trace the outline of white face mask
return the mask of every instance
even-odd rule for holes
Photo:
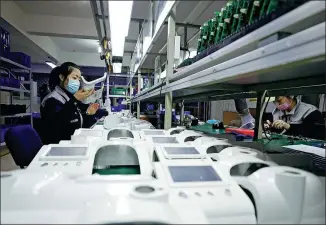
[[[74,94],[79,90],[80,86],[80,81],[78,80],[69,79],[67,87],[66,86],[67,91],[71,93],[72,94]]]

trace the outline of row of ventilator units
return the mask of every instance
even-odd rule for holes
[[[236,224],[275,223],[303,224],[316,223],[325,224],[325,185],[320,178],[308,172],[291,167],[279,166],[262,153],[254,149],[231,145],[226,139],[208,137],[203,134],[180,127],[164,130],[154,129],[149,122],[118,114],[108,116],[90,129],[77,129],[69,141],[62,141],[58,144],[43,146],[27,169],[1,173],[1,223],[39,223],[46,224],[50,223],[111,224],[123,223],[184,224]]]

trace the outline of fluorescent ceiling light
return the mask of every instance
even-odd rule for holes
[[[109,1],[109,11],[110,27],[111,37],[112,55],[115,56],[123,56],[125,38],[128,34],[129,27],[131,16],[132,11],[133,1]]]
[[[52,68],[54,68],[58,66],[53,63],[49,61],[46,61],[46,64]]]
[[[121,73],[122,67],[122,63],[113,63],[113,72],[116,73]]]

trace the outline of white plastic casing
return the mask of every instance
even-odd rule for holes
[[[186,224],[252,224],[259,223],[282,224],[286,223],[299,224],[316,223],[325,224],[325,184],[316,176],[302,170],[281,166],[263,159],[257,150],[230,145],[226,140],[218,140],[193,131],[186,131],[170,136],[172,129],[164,131],[164,135],[148,135],[135,125],[151,126],[150,123],[131,118],[124,117],[120,114],[115,114],[114,117],[106,117],[107,124],[117,123],[108,129],[101,125],[95,125],[93,129],[77,129],[71,139],[56,145],[46,145],[42,147],[27,169],[1,173],[1,223],[42,223],[107,224],[124,222]],[[139,165],[140,173],[131,175],[100,175],[93,172],[94,167],[111,166],[136,166]],[[114,130],[123,134],[127,131],[133,134],[135,138],[114,136],[107,140],[109,132]],[[197,137],[194,141],[184,142],[187,137]],[[153,140],[159,137],[165,140],[158,143]],[[169,143],[170,138],[174,138],[175,143]],[[212,147],[216,149],[211,152],[206,151]],[[182,148],[181,155],[179,150],[170,147]],[[75,148],[82,148],[75,151],[70,150]]]

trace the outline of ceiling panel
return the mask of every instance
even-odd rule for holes
[[[137,40],[139,35],[139,23],[137,22],[131,21],[129,27],[129,29],[127,39],[130,39]]]
[[[125,42],[124,49],[124,51],[132,51],[133,52],[135,48],[136,43],[135,45],[135,43]]]
[[[154,44],[150,51],[151,52],[158,53],[166,43],[167,41],[167,26],[164,26],[161,33],[160,34]],[[165,52],[166,52],[166,50],[162,51]]]
[[[97,40],[84,39],[72,38],[55,37],[51,37],[51,38],[58,47],[62,50],[69,52],[74,52],[93,53],[98,53],[98,47],[99,45]]]
[[[32,0],[29,0],[25,1],[15,1],[16,4],[25,12],[29,14],[39,14],[57,16],[73,17],[84,18],[92,18],[92,13],[90,5],[90,3],[88,0],[68,1],[46,0],[47,1]]]
[[[12,26],[3,19],[1,17],[0,22],[2,27],[10,33],[10,47],[12,52],[22,52],[30,56],[31,56],[31,61],[34,63],[43,63],[47,60],[49,59],[50,55],[23,34],[14,27]]]
[[[123,57],[123,64],[122,65],[124,66],[128,66],[129,68],[131,59],[130,56],[131,58],[130,54],[126,54],[126,52]]]
[[[185,19],[189,16],[190,12],[192,12],[196,7],[199,3],[201,1],[179,1],[177,6],[176,9],[176,21],[179,22],[185,22]]]
[[[133,1],[132,18],[136,18],[143,19],[147,18],[148,14],[149,7],[150,3],[150,1],[144,1],[138,0],[140,1]]]
[[[196,19],[196,24],[197,22],[200,26],[201,25],[208,20],[214,16],[214,12],[219,11],[225,4],[226,6],[227,1],[225,0],[222,0],[218,1],[213,1],[211,5],[206,9],[204,13],[199,14],[199,15]]]
[[[144,63],[142,67],[143,68],[147,68],[154,69],[154,67],[155,59],[156,55],[148,55],[145,62]]]

